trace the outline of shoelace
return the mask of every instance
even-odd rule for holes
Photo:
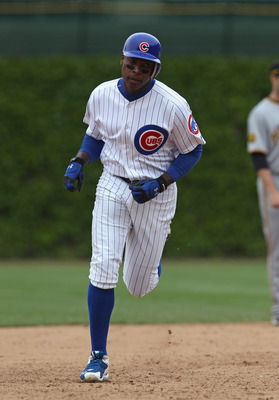
[[[98,358],[92,358],[90,361],[90,369],[94,370],[92,369],[96,368],[97,369],[100,367],[104,369],[108,368],[106,367],[108,366],[104,363],[103,363],[102,359]]]

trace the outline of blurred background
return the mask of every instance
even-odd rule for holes
[[[92,1],[88,0],[69,1],[59,0],[54,1],[22,0],[1,1],[0,8],[1,22],[0,26],[1,38],[1,56],[32,55],[76,54],[118,54],[122,44],[131,32],[142,31],[153,31],[162,41],[165,55],[201,55],[205,54],[240,55],[272,55],[278,51],[278,26],[279,6],[278,1],[244,0],[237,1],[183,0],[129,0],[125,1],[115,0]]]
[[[162,44],[162,69],[158,78],[186,98],[207,142],[201,161],[188,176],[178,182],[179,195],[176,215],[172,225],[172,235],[165,248],[165,256],[172,258],[199,257],[261,257],[265,255],[265,247],[258,210],[255,183],[256,176],[246,149],[246,123],[249,110],[271,90],[267,70],[273,60],[279,58],[279,1],[190,1],[186,0],[110,1],[4,1],[0,0],[0,78],[1,162],[2,179],[0,201],[0,258],[91,258],[91,217],[96,185],[102,169],[99,161],[86,167],[84,185],[81,193],[69,193],[63,187],[63,176],[70,159],[76,154],[83,139],[86,127],[82,121],[87,101],[92,90],[103,81],[120,77],[120,56],[126,37],[135,32],[144,31],[155,35]]]

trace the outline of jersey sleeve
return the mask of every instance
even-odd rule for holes
[[[96,139],[97,140],[102,140],[102,136],[99,131],[97,120],[98,110],[98,103],[95,98],[95,94],[94,90],[91,94],[87,103],[85,114],[83,120],[83,122],[87,124],[89,126],[86,130],[86,134]]]
[[[189,105],[185,99],[179,106],[175,107],[173,125],[172,138],[176,145],[178,149],[179,153],[184,154],[188,153],[192,151],[200,144],[202,145],[206,143],[201,133],[198,125],[194,118],[191,110]]]
[[[268,152],[268,147],[265,122],[264,116],[263,116],[261,111],[256,108],[250,112],[248,117],[247,124],[247,149],[248,153],[252,153],[257,152],[265,154]]]

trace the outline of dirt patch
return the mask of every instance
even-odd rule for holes
[[[197,400],[201,399],[224,400],[231,399],[238,400],[279,400],[279,350],[278,341],[279,329],[268,323],[257,323],[253,324],[223,324],[145,325],[111,325],[109,337],[110,377],[107,383],[80,383],[79,375],[86,365],[90,350],[89,326],[72,326],[5,328],[0,328],[0,339],[1,347],[0,360],[1,400],[11,400],[19,399],[28,400],[80,400],[95,399],[132,400],[136,399],[147,400],[169,399],[178,400],[186,399]]]

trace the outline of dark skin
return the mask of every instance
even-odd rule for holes
[[[155,65],[155,63],[151,61],[137,58],[127,57],[122,55],[120,63],[122,67],[122,75],[124,83],[124,88],[126,92],[131,93],[139,93],[146,90],[150,84],[151,78]],[[89,163],[90,159],[88,154],[85,152],[78,152],[77,157],[83,158],[85,165]],[[173,181],[170,175],[166,171],[162,175],[166,182],[168,187]]]
[[[150,84],[151,76],[155,66],[154,62],[138,58],[126,57],[122,55],[120,64],[122,65],[122,75],[124,82],[124,88],[126,92],[131,93],[138,93],[143,91],[147,89]]]

